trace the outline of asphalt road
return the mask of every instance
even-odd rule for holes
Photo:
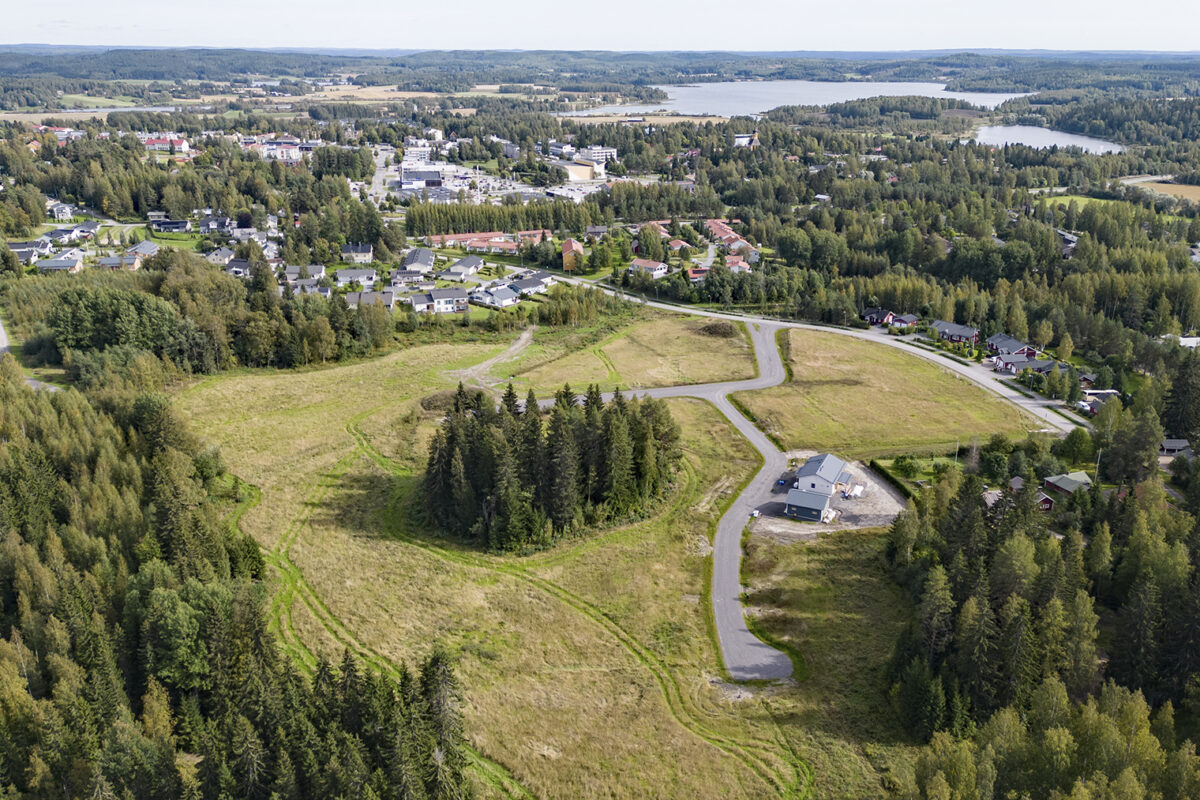
[[[627,391],[628,395],[660,398],[693,397],[710,401],[763,456],[763,466],[720,520],[714,542],[711,596],[714,617],[723,663],[734,680],[775,680],[789,677],[793,671],[789,657],[756,637],[747,627],[741,602],[742,588],[740,580],[741,538],[752,511],[771,502],[775,480],[787,468],[787,459],[761,431],[732,405],[727,396],[732,392],[770,388],[784,382],[785,372],[774,335],[785,328],[807,329],[852,337],[892,347],[932,362],[959,375],[1013,403],[1046,424],[1047,429],[1063,434],[1075,426],[1050,409],[1054,402],[1024,396],[998,381],[995,373],[978,364],[964,364],[914,346],[883,331],[834,328],[695,309],[646,300],[645,305],[672,312],[744,322],[750,332],[760,375],[750,380]],[[896,388],[920,392],[921,386]],[[542,403],[552,406],[552,399]],[[571,282],[592,283],[577,279]]]
[[[777,323],[747,321],[758,366],[758,377],[746,380],[625,391],[626,396],[660,398],[689,397],[711,402],[762,455],[764,464],[745,489],[734,501],[719,522],[713,545],[713,570],[711,592],[714,618],[723,662],[730,676],[738,681],[783,679],[792,675],[792,665],[788,656],[757,638],[749,629],[745,621],[741,603],[742,587],[740,580],[741,538],[752,511],[770,501],[774,482],[787,466],[787,459],[751,421],[737,411],[727,397],[732,392],[763,389],[782,384],[785,373],[774,335],[782,327]],[[555,400],[547,399],[540,402],[543,407],[552,406]]]

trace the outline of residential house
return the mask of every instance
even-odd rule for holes
[[[869,308],[863,311],[862,317],[870,325],[888,325],[892,323],[895,317],[893,312],[880,308]]]
[[[936,319],[930,326],[942,340],[954,343],[963,343],[968,342],[972,344],[978,343],[979,332],[976,328]]]
[[[229,231],[235,227],[233,222],[229,217],[208,215],[202,218],[195,227],[200,233],[220,233]]]
[[[146,240],[129,247],[125,252],[128,254],[136,254],[147,258],[152,257],[157,254],[160,248],[158,244],[148,240]]]
[[[703,282],[711,271],[710,267],[697,267],[687,269],[685,274],[688,280],[693,284],[699,284]]]
[[[1039,491],[1036,498],[1036,503],[1040,511],[1044,513],[1052,513],[1055,502],[1055,498],[1043,491]]]
[[[436,258],[432,250],[425,248],[414,248],[407,253],[402,262],[403,269],[411,271],[419,271],[425,273],[432,271],[435,265]]]
[[[587,238],[599,239],[608,233],[608,226],[604,225],[590,225],[585,228],[585,234]]]
[[[155,231],[163,233],[184,233],[192,231],[192,223],[188,220],[177,220],[165,219],[152,222],[150,227]]]
[[[83,267],[83,261],[81,257],[77,255],[64,255],[57,257],[38,260],[36,264],[38,271],[44,273],[58,272],[77,273],[81,271]]]
[[[369,244],[346,244],[341,247],[341,257],[344,262],[359,264],[370,264],[373,260],[373,246]]]
[[[164,220],[168,218],[167,212],[161,211],[150,211],[146,213],[147,220],[152,223],[156,221]]]
[[[725,267],[732,273],[751,273],[751,268],[750,263],[740,255],[728,255],[725,260]]]
[[[582,243],[572,238],[567,238],[562,245],[562,258],[563,270],[569,272],[574,272],[580,270],[584,264],[584,249]]]
[[[529,297],[535,294],[544,294],[547,288],[544,282],[535,278],[524,278],[512,282],[508,284],[511,289],[523,297]]]
[[[1166,456],[1174,456],[1182,454],[1191,456],[1191,448],[1189,440],[1185,438],[1166,438],[1160,443],[1159,454]]]
[[[345,295],[345,299],[349,307],[353,309],[357,308],[361,305],[382,305],[387,311],[392,311],[395,305],[395,296],[393,292],[389,291],[383,291],[379,292],[371,291],[364,291],[360,292],[350,292]]]
[[[993,371],[1004,372],[1014,375],[1019,375],[1027,369],[1042,375],[1046,375],[1058,365],[1054,360],[1033,358],[1026,355],[1006,355],[996,355],[993,360]]]
[[[679,252],[682,248],[690,246],[686,241],[679,239],[671,239],[668,244],[669,248],[674,252]]]
[[[305,266],[299,265],[288,265],[284,267],[284,279],[289,283],[294,283],[298,280],[303,279],[320,279],[325,277],[325,267],[320,264],[310,264]]]
[[[102,257],[97,260],[97,267],[111,270],[126,269],[132,271],[139,269],[143,258],[138,254],[127,254],[118,256]]]
[[[340,288],[347,287],[355,283],[359,284],[363,290],[372,290],[377,280],[377,274],[375,269],[344,268],[337,270],[335,274],[336,286]]]
[[[809,459],[797,471],[793,486],[788,492],[784,511],[785,515],[797,519],[818,522],[827,521],[830,517],[829,504],[835,491],[846,488],[852,480],[846,469],[846,462],[831,454],[822,454]]]
[[[1035,357],[1038,353],[1037,349],[1005,333],[998,333],[988,338],[985,343],[990,351],[1002,355],[1023,355],[1029,357]]]
[[[446,271],[456,276],[460,279],[463,277],[476,274],[481,270],[484,265],[484,261],[480,257],[473,255],[469,255],[453,263]]]
[[[432,283],[424,272],[417,270],[394,270],[391,275],[391,286],[394,288],[413,286],[427,282]]]
[[[655,280],[665,277],[668,273],[668,265],[664,263],[649,259],[639,258],[634,258],[629,268],[629,272],[634,273],[639,273],[646,275]]]
[[[328,287],[319,286],[319,279],[310,278],[308,279],[300,279],[291,284],[291,288],[295,294],[318,294],[328,299],[332,296],[332,290]]]
[[[79,237],[79,232],[75,227],[69,228],[61,228],[50,232],[47,236],[51,242],[57,245],[63,245],[77,241]]]
[[[86,240],[90,240],[98,233],[101,226],[100,222],[92,220],[82,223],[76,227],[77,234],[77,238]]]
[[[470,302],[487,308],[502,309],[517,305],[521,301],[518,293],[508,286],[501,285],[492,287],[479,289],[471,293],[469,297]]]
[[[214,250],[204,257],[211,264],[223,267],[227,265],[235,256],[235,252],[229,247],[223,246]]]
[[[435,289],[419,294],[411,295],[408,300],[416,313],[462,313],[468,310],[469,296],[465,289],[452,288]]]
[[[252,265],[250,261],[246,259],[232,259],[227,262],[224,272],[233,277],[245,279],[251,277],[252,271]]]
[[[48,211],[49,215],[56,221],[60,222],[69,221],[75,216],[75,209],[72,205],[59,202],[55,202],[49,206]]]
[[[1086,472],[1079,471],[1047,477],[1043,483],[1046,490],[1052,490],[1060,494],[1070,496],[1081,490],[1088,490],[1092,485],[1092,480]]]
[[[890,323],[892,327],[905,330],[913,328],[919,324],[920,318],[914,314],[906,314],[893,317],[893,319]]]

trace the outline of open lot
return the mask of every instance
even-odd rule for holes
[[[705,321],[677,315],[643,311],[637,319],[614,330],[540,332],[532,345],[515,361],[498,365],[492,374],[498,378],[512,377],[521,394],[531,387],[540,394],[552,393],[566,382],[581,390],[591,383],[599,384],[604,390],[669,386],[751,378],[755,371],[753,351],[739,323],[736,336],[727,338],[704,334]]]
[[[787,330],[785,355],[793,380],[773,388],[734,395],[754,416],[761,428],[781,442],[784,449],[805,449],[835,452],[844,457],[863,459],[894,452],[943,452],[977,437],[983,439],[998,431],[1017,435],[1040,426],[1015,407],[930,362],[898,350],[839,335],[807,330]]]
[[[710,532],[725,500],[757,467],[757,457],[713,408],[697,400],[673,400],[670,407],[683,426],[686,465],[670,498],[651,519],[524,558],[496,557],[442,542],[425,531],[414,508],[426,445],[437,416],[421,409],[421,397],[454,386],[447,373],[503,352],[508,342],[420,346],[358,364],[300,373],[246,371],[213,376],[177,393],[178,408],[206,438],[221,446],[231,470],[261,491],[261,500],[242,515],[240,524],[262,545],[274,570],[272,619],[297,663],[311,668],[317,655],[336,656],[346,647],[382,670],[417,660],[437,640],[456,652],[467,701],[467,728],[475,747],[504,765],[536,796],[607,797],[777,797],[807,775],[760,696],[739,690],[731,697],[719,678],[718,658],[707,628],[704,596]],[[496,796],[496,787],[481,779],[481,793]]]
[[[795,729],[802,742],[799,750],[814,767],[817,797],[874,799],[888,794],[885,790],[905,792],[912,779],[911,765],[917,748],[903,733],[888,702],[884,670],[896,637],[912,615],[909,598],[887,575],[883,563],[884,533],[877,529],[839,532],[811,541],[786,544],[758,536],[747,540],[743,571],[749,612],[756,613],[759,628],[802,654],[806,670],[788,714],[779,720],[786,730]]]

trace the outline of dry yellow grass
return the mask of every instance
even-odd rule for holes
[[[1137,187],[1164,194],[1182,198],[1194,201],[1200,201],[1200,186],[1196,185],[1192,185],[1156,182],[1148,182],[1144,183],[1136,184]]]
[[[1040,427],[1019,409],[931,362],[896,349],[835,334],[803,330],[787,331],[793,381],[770,389],[735,395],[748,407],[763,428],[780,439],[786,449],[827,449],[858,458],[899,452],[945,450],[976,437],[984,439],[996,432],[1018,434]]]
[[[498,365],[492,374],[499,378],[514,377],[514,382],[522,391],[531,386],[540,394],[557,390],[565,381],[580,389],[594,382],[606,390],[617,388],[645,388],[741,379],[754,377],[754,354],[739,324],[737,336],[728,338],[710,336],[700,332],[707,321],[672,315],[656,315],[624,328],[595,345],[581,347],[568,340],[530,349],[517,361]]]
[[[473,744],[505,765],[537,796],[604,797],[661,796],[706,798],[775,796],[792,768],[757,700],[731,708],[705,680],[717,662],[703,614],[704,543],[718,510],[711,505],[699,514],[690,507],[716,483],[737,484],[757,465],[752,454],[711,406],[693,400],[672,401],[672,410],[684,425],[689,467],[680,477],[678,496],[657,518],[522,560],[441,548],[392,501],[410,490],[435,420],[418,409],[421,395],[451,387],[443,372],[492,356],[504,347],[462,344],[419,347],[360,364],[303,373],[251,372],[213,377],[179,393],[178,408],[221,448],[232,471],[262,489],[261,501],[241,522],[281,567],[276,591],[281,610],[279,626],[294,653],[336,656],[345,646],[379,660],[414,662],[437,640],[458,651]],[[397,473],[380,469],[383,458]]]

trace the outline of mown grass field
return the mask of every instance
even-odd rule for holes
[[[709,633],[706,590],[711,535],[724,505],[759,466],[758,457],[711,405],[693,399],[668,401],[684,432],[685,464],[672,493],[650,518],[529,556],[495,556],[446,542],[428,532],[416,511],[426,446],[437,424],[437,414],[422,409],[421,398],[453,388],[458,372],[502,352],[510,342],[495,336],[486,341],[418,345],[374,360],[309,372],[242,371],[207,378],[177,392],[176,405],[205,438],[220,446],[231,471],[260,491],[239,522],[263,546],[274,573],[272,619],[294,661],[310,669],[319,655],[337,657],[345,647],[384,673],[418,660],[438,640],[458,655],[479,791],[485,797],[566,797],[762,798],[799,795],[813,773],[817,797],[878,797],[883,793],[880,770],[904,753],[875,754],[873,727],[855,741],[856,720],[847,720],[836,736],[812,727],[815,709],[851,707],[865,690],[853,675],[745,691],[720,682],[719,655]],[[636,373],[644,344],[617,347],[618,368]],[[655,319],[636,321],[628,330],[658,334],[666,330]],[[535,334],[566,353],[561,330]]]
[[[752,378],[756,372],[753,351],[740,323],[734,336],[728,338],[704,334],[705,320],[643,311],[641,320],[617,330],[584,336],[574,336],[569,332],[537,341],[515,361],[497,366],[493,373],[496,378],[511,378],[522,393],[531,387],[540,394],[553,392],[567,382],[579,389],[596,382],[605,390],[667,386]]]
[[[897,637],[911,616],[911,604],[905,592],[887,576],[882,557],[886,534],[880,530],[854,530],[823,536],[815,541],[785,544],[762,538],[748,540],[743,568],[744,581],[750,588],[746,603],[758,613],[758,624],[776,638],[799,650],[804,656],[807,676],[787,717],[780,722],[789,730],[795,728],[803,743],[801,747],[817,775],[818,796],[833,798],[871,798],[882,794],[881,788],[904,792],[910,788],[916,747],[901,730],[886,695],[885,667]]]
[[[764,430],[777,438],[786,449],[832,450],[849,457],[862,458],[905,452],[944,452],[977,438],[984,440],[997,431],[1017,435],[1039,426],[1021,411],[979,387],[919,357],[892,348],[835,334],[804,330],[789,330],[784,334],[793,380],[774,388],[734,395],[749,409]]]

